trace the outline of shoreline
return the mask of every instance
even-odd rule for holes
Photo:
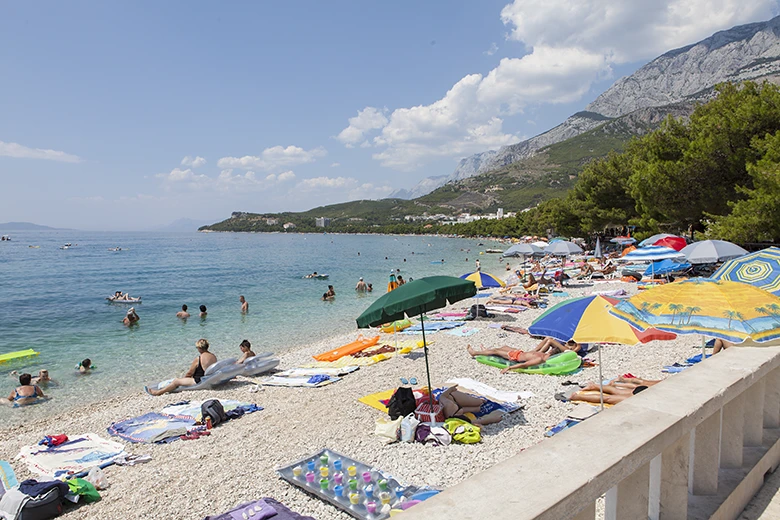
[[[105,471],[110,484],[101,502],[68,511],[62,518],[163,518],[198,519],[228,510],[240,502],[271,496],[297,511],[321,519],[346,519],[351,517],[279,479],[274,469],[326,447],[385,470],[409,484],[447,488],[544,439],[545,428],[562,420],[573,405],[553,400],[553,393],[566,389],[559,384],[568,379],[579,382],[597,381],[598,368],[590,368],[565,378],[522,374],[501,375],[497,369],[474,362],[465,351],[466,344],[492,346],[507,344],[528,350],[537,342],[525,335],[510,333],[488,326],[503,323],[525,326],[542,313],[541,309],[468,322],[466,326],[479,328],[478,334],[464,339],[441,332],[428,335],[432,385],[440,386],[451,377],[468,377],[502,390],[533,392],[534,396],[524,401],[525,409],[510,414],[502,422],[483,428],[483,440],[480,444],[437,447],[402,443],[387,445],[373,434],[375,420],[387,416],[357,401],[358,397],[399,386],[399,377],[425,379],[424,363],[420,354],[401,356],[365,367],[335,383],[321,388],[265,387],[255,394],[249,390],[253,384],[238,380],[214,391],[195,391],[151,397],[138,390],[79,409],[60,412],[48,418],[0,429],[0,459],[12,460],[22,445],[35,444],[43,435],[61,433],[75,435],[90,432],[109,438],[105,430],[112,422],[162,409],[165,405],[185,399],[224,398],[256,403],[265,409],[217,427],[208,438],[161,445],[126,444],[128,453],[151,453],[153,461],[136,467],[108,467]],[[605,346],[602,355],[604,377],[611,377],[627,372],[646,378],[660,378],[662,366],[695,355],[694,342],[684,338],[669,342],[655,342],[634,347]],[[354,340],[358,332],[352,331],[280,352],[281,370],[312,362],[311,356]],[[570,297],[601,290],[631,287],[620,281],[567,290]],[[32,476],[20,463],[12,464],[20,480]],[[380,344],[394,344],[393,336],[380,333]],[[156,483],[152,491],[136,485],[142,481]],[[463,300],[450,308],[469,307],[474,300]],[[422,338],[418,335],[403,335],[403,340]],[[361,330],[364,335],[374,336],[374,329]],[[564,299],[552,297],[551,306]]]

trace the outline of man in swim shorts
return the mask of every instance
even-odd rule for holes
[[[247,313],[249,308],[249,304],[248,303],[243,295],[239,295],[239,301],[241,304],[241,312],[245,314],[246,313]]]
[[[176,314],[177,317],[182,319],[186,319],[190,317],[190,315],[188,312],[188,306],[185,304],[183,304],[180,311]]]
[[[470,345],[467,345],[467,351],[473,357],[480,355],[490,356],[491,355],[501,357],[508,360],[518,362],[501,370],[501,373],[504,374],[511,370],[519,368],[526,368],[542,364],[548,360],[551,354],[534,351],[527,352],[507,346],[491,349],[474,350]]]

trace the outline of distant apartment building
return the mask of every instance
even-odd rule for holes
[[[285,230],[294,229],[296,228],[296,225],[294,223],[288,222],[283,225],[283,229]]]
[[[315,219],[315,226],[323,228],[328,227],[331,223],[331,218],[324,217],[320,217]]]
[[[496,217],[497,219],[501,219],[504,218],[504,212],[503,208],[498,208],[497,210]]]
[[[266,219],[266,223],[269,227],[270,226],[278,225],[279,222],[278,219],[272,218],[268,218]]]

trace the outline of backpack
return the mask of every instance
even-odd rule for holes
[[[399,417],[404,417],[415,412],[416,406],[416,400],[412,389],[408,387],[399,387],[390,399],[388,403],[388,414],[393,421]]]
[[[471,306],[468,313],[468,317],[472,319],[479,317],[491,318],[495,316],[487,311],[485,305],[481,304],[476,304]]]
[[[211,399],[202,403],[201,410],[202,417],[201,422],[205,424],[207,416],[211,418],[212,426],[216,426],[228,420],[228,418],[220,401],[215,399]]]
[[[481,441],[481,431],[480,427],[463,420],[455,418],[449,418],[444,423],[444,427],[452,436],[453,441],[466,444],[477,443]]]

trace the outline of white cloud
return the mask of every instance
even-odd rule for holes
[[[383,185],[379,186],[372,183],[361,183],[356,179],[349,177],[333,177],[322,176],[300,180],[295,187],[295,191],[304,193],[315,192],[320,192],[328,201],[339,200],[377,199],[385,197],[390,194],[393,190],[392,186]],[[329,195],[323,192],[329,190],[337,190],[337,193]]]
[[[489,56],[490,56],[494,55],[498,50],[499,49],[496,43],[492,41],[490,48],[482,53]]]
[[[754,0],[747,2],[740,0],[600,0],[580,0],[576,2],[565,0],[516,0],[502,9],[501,20],[512,29],[508,38],[523,42],[529,49],[544,46],[559,48],[576,48],[588,53],[599,53],[612,63],[625,63],[654,57],[666,51],[693,43],[707,37],[717,31],[748,22],[770,18],[778,8],[777,0]]]
[[[313,162],[318,158],[327,155],[327,151],[322,147],[315,148],[310,150],[304,150],[303,148],[291,145],[286,147],[281,146],[277,146],[263,150],[260,156],[224,157],[218,160],[217,165],[220,168],[227,169],[231,168],[248,169],[274,170],[288,166],[298,165]]]
[[[336,136],[337,139],[350,148],[363,141],[366,136],[373,130],[381,129],[389,122],[382,110],[369,106],[359,111],[357,116],[348,119],[349,125]]]
[[[372,156],[384,166],[402,170],[414,170],[437,158],[448,157],[455,158],[517,142],[519,137],[503,130],[504,118],[523,112],[529,106],[550,103],[567,103],[581,100],[594,82],[612,75],[612,66],[654,57],[665,51],[695,42],[713,33],[739,24],[771,17],[778,7],[778,0],[755,0],[750,3],[734,0],[572,0],[516,0],[502,8],[501,19],[510,29],[508,40],[523,42],[525,49],[524,56],[503,58],[497,66],[486,74],[470,74],[463,77],[440,99],[430,104],[392,110],[388,117],[373,107],[367,107],[349,120],[349,125],[337,138],[349,146],[374,147],[381,148]],[[370,143],[366,140],[374,130],[380,130]],[[484,53],[489,54],[499,49],[497,44]]]
[[[33,148],[21,145],[17,143],[0,141],[0,156],[19,158],[48,160],[71,163],[78,163],[83,162],[81,158],[75,155],[59,151],[49,149]]]
[[[293,171],[285,171],[277,176],[277,180],[280,182],[284,182],[289,181],[295,179],[296,176]]]
[[[293,171],[286,171],[279,174],[270,173],[264,176],[259,176],[252,170],[241,173],[235,173],[233,169],[223,169],[216,178],[196,173],[189,169],[174,168],[171,172],[156,175],[157,178],[161,179],[165,188],[169,191],[185,189],[193,191],[214,191],[239,194],[254,191],[262,191],[292,180],[296,177]]]
[[[330,167],[332,168],[339,167],[340,165],[340,163],[338,162],[335,162],[331,163]]]
[[[202,157],[198,156],[194,157],[189,156],[185,156],[181,161],[180,165],[189,167],[196,168],[200,167],[206,164],[206,159]]]

